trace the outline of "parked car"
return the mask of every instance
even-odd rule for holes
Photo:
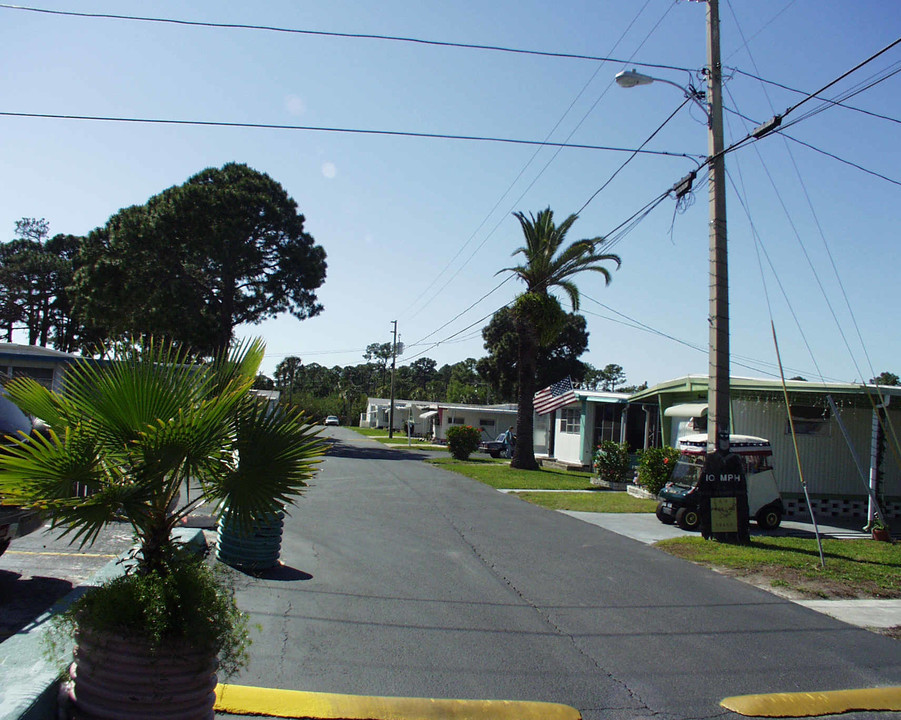
[[[330,425],[335,426],[341,425],[338,417],[334,415],[330,415],[326,417],[324,425],[328,426]]]
[[[700,525],[700,519],[697,486],[706,456],[707,434],[694,434],[679,439],[680,458],[677,462],[670,482],[658,493],[657,518],[665,524],[676,524],[684,530],[697,530]],[[784,505],[776,483],[773,469],[770,463],[772,448],[768,440],[759,437],[732,435],[730,441],[732,451],[742,457],[746,472],[749,514],[761,529],[767,530],[779,527],[784,513]]]
[[[32,532],[42,526],[43,521],[38,513],[24,510],[0,494],[0,556],[4,553],[9,546],[12,540]],[[33,423],[30,418],[23,413],[7,398],[0,394],[0,452],[3,452],[3,445],[10,442],[6,436],[15,436],[21,438],[21,433],[30,434],[33,430]]]
[[[505,433],[501,433],[495,440],[482,441],[479,446],[479,451],[487,453],[493,458],[501,458],[504,452],[504,437]]]

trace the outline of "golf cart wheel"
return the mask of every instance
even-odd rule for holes
[[[667,514],[663,510],[663,502],[658,503],[655,513],[657,518],[661,523],[666,524],[673,524],[675,521],[672,515]]]
[[[490,451],[489,453],[491,458],[496,459],[500,459],[501,455],[499,451]]]
[[[680,508],[677,512],[675,518],[676,523],[682,530],[692,531],[698,529],[700,522],[700,518],[697,510],[692,508]]]
[[[771,530],[777,528],[781,523],[782,515],[778,509],[771,507],[766,507],[757,512],[756,518],[756,522],[759,528],[766,530]]]

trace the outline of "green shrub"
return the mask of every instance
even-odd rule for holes
[[[662,448],[649,448],[639,452],[638,471],[638,483],[649,492],[656,495],[670,479],[680,454],[676,448],[667,446]]]
[[[248,662],[247,648],[250,643],[247,616],[236,606],[232,581],[221,566],[211,567],[199,556],[185,549],[177,549],[163,561],[161,569],[142,572],[135,569],[88,591],[64,612],[53,618],[53,629],[48,638],[48,655],[55,661],[62,660],[63,639],[73,636],[77,626],[103,632],[109,632],[146,641],[153,652],[165,652],[170,641],[186,641],[198,648],[206,647],[218,652],[221,674],[233,674]]]
[[[630,455],[627,443],[616,443],[612,441],[603,441],[596,449],[593,460],[593,467],[597,472],[600,479],[609,482],[627,482],[630,468]]]
[[[451,454],[455,459],[462,460],[468,459],[469,455],[478,450],[481,434],[479,430],[471,426],[454,425],[448,428],[446,435],[447,435],[448,447]]]

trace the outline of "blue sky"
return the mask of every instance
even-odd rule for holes
[[[49,15],[0,7],[0,111],[297,125],[484,136],[637,149],[682,101],[679,90],[664,84],[625,90],[612,83],[616,72],[631,66],[677,83],[698,82],[696,73],[637,66],[646,63],[698,70],[705,64],[705,4],[659,0],[632,3],[595,1],[319,2],[136,2],[43,0],[32,7],[425,39],[624,59],[628,62],[602,62],[384,41]],[[310,231],[328,253],[328,276],[318,295],[326,310],[303,323],[286,316],[238,332],[267,340],[266,372],[288,354],[328,366],[360,363],[367,343],[390,341],[393,319],[408,349],[402,361],[428,356],[443,364],[484,355],[478,322],[512,299],[521,287],[496,275],[522,241],[513,210],[535,212],[550,206],[559,219],[578,210],[629,156],[620,152],[465,141],[302,131],[151,125],[0,116],[1,227],[10,239],[19,217],[45,217],[54,233],[85,234],[123,207],[136,204],[204,169],[237,160],[269,174],[297,201]],[[787,376],[855,381],[888,370],[901,374],[901,343],[898,332],[897,219],[901,189],[901,76],[892,76],[847,101],[891,120],[832,106],[785,131],[803,141],[896,181],[891,182],[773,135],[727,156],[733,374],[766,378],[776,372],[769,314],[775,323]],[[596,274],[579,281],[591,337],[586,362],[622,364],[630,383],[655,382],[707,370],[708,211],[706,182],[701,182],[687,209],[668,199],[614,245],[623,262],[608,288]],[[901,36],[901,6],[892,0],[824,1],[721,0],[722,54],[726,72],[726,142],[744,137],[752,126],[735,111],[760,123],[804,97],[743,73],[812,93]],[[606,235],[696,166],[686,157],[639,155],[587,206],[572,229],[572,239]],[[698,107],[684,107],[646,148],[701,157],[707,153],[706,123]],[[824,93],[829,99],[899,68],[901,44]],[[788,123],[823,104],[812,100],[786,118]]]

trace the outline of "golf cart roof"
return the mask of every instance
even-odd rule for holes
[[[743,455],[754,454],[772,455],[772,449],[769,440],[754,436],[732,434],[730,438],[730,447],[732,452]],[[679,439],[678,443],[680,451],[687,454],[706,454],[708,434],[692,434]]]

